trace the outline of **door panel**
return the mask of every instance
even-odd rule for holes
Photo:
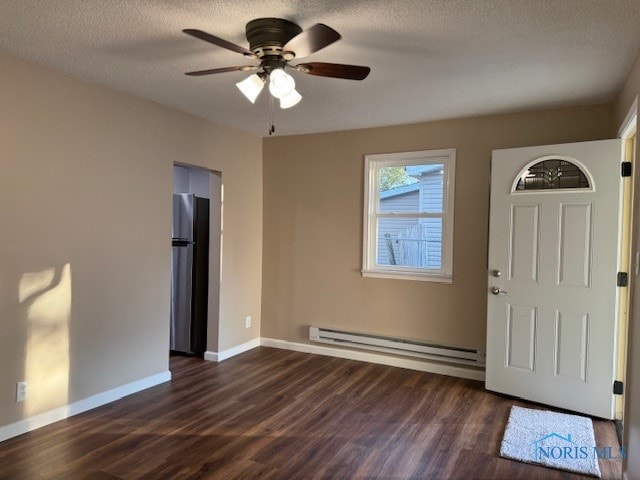
[[[558,272],[558,286],[564,286],[589,287],[591,274],[591,246],[592,224],[591,216],[592,204],[570,204],[560,203],[559,214],[559,222],[558,249],[559,253]]]
[[[588,357],[587,349],[588,345],[589,314],[584,312],[566,311],[562,312],[556,310],[554,358],[555,362],[554,376],[559,377],[572,378],[586,382],[586,377]]]
[[[535,369],[536,322],[537,320],[537,311],[535,307],[531,306],[508,305],[508,311],[507,360],[507,366],[513,368],[527,370],[533,373]]]
[[[617,318],[617,292],[616,288],[621,144],[617,139],[592,142],[493,151],[490,220],[486,387],[492,390],[542,403],[601,417],[613,418],[613,383]]]
[[[525,204],[521,205],[512,205],[510,228],[509,269],[509,278],[512,280],[519,280],[525,282],[537,283],[538,275],[539,247],[538,235],[539,229],[539,206],[535,204],[530,205]]]

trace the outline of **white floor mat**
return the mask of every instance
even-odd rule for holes
[[[535,410],[514,406],[511,410],[507,426],[502,441],[500,453],[502,457],[564,470],[600,477],[600,473],[592,420],[586,417],[541,410]]]

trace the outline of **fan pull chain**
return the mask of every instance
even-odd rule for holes
[[[273,135],[275,133],[274,118],[274,100],[273,96],[270,96],[270,122],[271,124],[269,130],[269,136]]]

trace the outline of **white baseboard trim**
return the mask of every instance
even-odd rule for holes
[[[261,345],[261,338],[255,338],[249,341],[220,352],[216,352],[206,351],[204,355],[204,359],[208,361],[220,362],[227,359],[257,347]]]
[[[94,395],[72,403],[19,421],[2,427],[0,427],[0,442],[23,434],[50,424],[84,412],[115,401],[121,398],[171,380],[171,371],[165,371]]]
[[[206,361],[218,362],[218,353],[216,352],[209,351],[205,351],[203,359]]]
[[[261,338],[261,345],[263,346],[316,354],[385,365],[445,375],[481,381],[485,381],[485,372],[476,368],[460,366],[447,365],[428,361],[429,360],[417,360],[386,355],[324,346],[291,342],[283,340],[267,338]]]

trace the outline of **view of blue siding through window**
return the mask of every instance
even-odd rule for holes
[[[379,197],[378,214],[390,213],[395,214],[393,218],[387,217],[378,218],[377,231],[377,265],[393,265],[418,268],[438,269],[442,268],[442,229],[444,164],[426,164],[420,165],[383,167],[380,171]],[[426,214],[436,214],[428,218],[417,218],[411,214]]]

